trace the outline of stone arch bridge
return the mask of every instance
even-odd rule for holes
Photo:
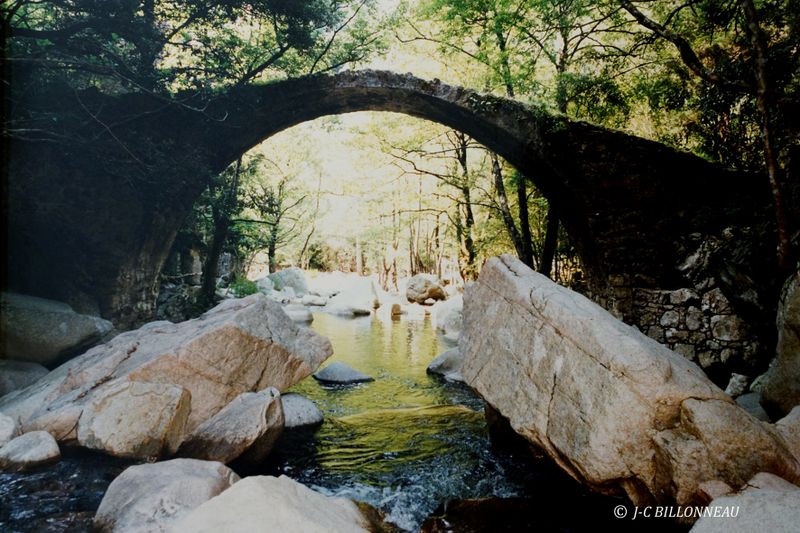
[[[182,95],[170,100],[143,94],[107,96],[95,91],[63,91],[47,102],[28,102],[30,108],[52,109],[69,118],[57,127],[58,143],[12,139],[8,171],[9,281],[11,288],[67,301],[80,309],[93,308],[127,326],[152,318],[158,287],[158,277],[177,232],[208,179],[253,146],[281,130],[321,116],[366,110],[397,112],[434,121],[464,132],[498,153],[530,179],[559,210],[564,225],[584,261],[592,294],[599,300],[630,314],[629,287],[672,288],[692,285],[691,274],[680,268],[707,236],[717,235],[732,224],[749,224],[770,211],[767,180],[730,171],[664,145],[561,116],[549,110],[403,74],[379,71],[357,71],[240,87],[209,97]],[[724,270],[734,268],[733,277],[751,276],[737,259],[703,267],[724,278]]]

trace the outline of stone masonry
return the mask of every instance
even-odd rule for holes
[[[632,311],[625,319],[645,334],[684,356],[707,370],[719,365],[729,368],[748,367],[756,363],[755,358],[760,348],[747,323],[737,316],[728,300],[719,288],[709,283],[704,290],[698,291],[694,289],[660,290],[637,288],[632,289]]]

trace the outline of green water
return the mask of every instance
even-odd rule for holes
[[[427,319],[384,319],[376,316],[346,319],[318,312],[311,327],[331,340],[335,353],[326,363],[341,361],[375,378],[374,382],[348,386],[324,386],[309,377],[291,390],[312,399],[325,414],[325,423],[314,432],[287,433],[271,456],[272,473],[284,473],[322,492],[354,498],[373,504],[387,513],[391,522],[412,531],[441,503],[449,499],[519,495],[525,484],[507,458],[499,458],[491,451],[480,400],[467,386],[447,382],[426,373],[426,367],[434,357],[449,347],[441,341]]]

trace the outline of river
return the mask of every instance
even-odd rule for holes
[[[533,459],[530,454],[494,451],[485,424],[482,401],[466,386],[426,374],[426,367],[437,354],[449,347],[437,334],[428,318],[407,316],[391,319],[382,314],[349,319],[316,312],[311,327],[331,340],[335,353],[325,364],[339,360],[374,377],[376,381],[348,386],[326,386],[309,377],[291,389],[313,400],[326,416],[322,425],[314,430],[286,430],[265,464],[248,474],[285,474],[325,494],[348,497],[370,503],[385,513],[387,520],[408,531],[416,531],[424,520],[449,499],[521,497],[506,506],[503,517],[480,511],[490,522],[489,529],[467,529],[471,531],[521,531],[534,526],[540,531],[584,531],[605,525],[615,530],[638,531],[632,522],[615,522],[611,510],[623,500],[594,495],[561,473],[546,459]],[[88,531],[95,511],[109,482],[131,462],[66,448],[60,464],[26,473],[0,473],[0,531]],[[578,512],[554,512],[569,505]],[[515,523],[510,523],[509,513],[516,513]],[[675,527],[660,522],[670,532]]]

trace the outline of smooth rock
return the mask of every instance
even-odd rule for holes
[[[275,288],[275,286],[272,280],[269,276],[265,276],[255,281],[256,285],[260,292],[267,295],[271,293]]]
[[[800,405],[800,271],[789,278],[784,285],[778,307],[777,321],[778,340],[776,350],[776,355],[762,381],[762,398],[765,406],[769,409],[773,409],[781,414],[785,414],[792,410],[796,405]]]
[[[312,375],[317,380],[322,382],[344,384],[375,381],[373,378],[359,371],[340,361],[336,361],[328,365]]]
[[[191,408],[184,437],[223,408],[240,393],[261,390],[271,386],[283,391],[310,375],[332,353],[331,342],[307,328],[297,327],[278,305],[259,293],[242,299],[226,300],[199,318],[178,324],[163,322],[148,324],[137,330],[124,333],[61,366],[34,384],[0,399],[0,410],[19,421],[22,430],[41,429],[49,431],[60,440],[76,439],[75,429],[85,407],[118,381],[135,381],[170,384],[183,388],[190,392]],[[126,417],[127,423],[136,424],[136,418]]]
[[[168,461],[131,466],[122,472],[109,486],[95,515],[94,526],[97,531],[104,532],[145,533],[153,532],[166,533],[175,522],[202,504],[226,490],[240,479],[236,473],[221,463],[191,459],[174,459]]]
[[[317,295],[307,294],[301,298],[301,302],[303,305],[312,306],[325,306],[328,302],[328,298]]]
[[[16,423],[13,418],[0,413],[0,448],[18,436],[19,432]]]
[[[214,416],[196,428],[181,446],[178,453],[183,456],[226,463],[239,459],[249,464],[256,464],[268,455],[283,429],[284,417],[279,391],[272,387],[256,393],[242,393]]]
[[[444,301],[440,302],[435,305],[433,309],[432,316],[436,329],[444,334],[445,338],[453,342],[457,342],[461,332],[463,321],[463,297],[460,293]]]
[[[727,484],[719,480],[713,480],[701,483],[698,488],[698,498],[706,505],[707,505],[716,498],[728,495],[735,491]]]
[[[417,274],[409,279],[406,289],[406,296],[409,302],[423,304],[427,299],[438,300],[445,300],[447,296],[444,288],[440,285],[437,277],[429,274]]]
[[[76,313],[69,305],[51,300],[13,293],[3,293],[0,302],[0,338],[2,338],[2,357],[48,365],[56,362],[63,357],[77,353],[98,342],[114,328],[109,321],[96,317]]]
[[[367,316],[371,314],[373,308],[374,298],[373,294],[372,283],[369,278],[359,278],[351,280],[349,286],[340,291],[338,294],[329,299],[328,304],[325,308],[326,312],[342,316]]]
[[[783,444],[777,430],[751,417],[708,379],[699,367],[622,322],[583,296],[552,282],[509,255],[487,260],[478,282],[465,292],[464,327],[459,345],[466,359],[461,370],[466,382],[509,421],[514,430],[551,458],[573,478],[603,493],[622,488],[635,505],[658,503],[684,505],[693,502],[701,483],[715,479],[737,487],[759,471],[779,472],[788,479],[800,481],[800,465]]]
[[[56,440],[48,433],[44,431],[33,431],[14,438],[0,448],[0,470],[19,471],[58,461],[60,457],[60,451]]]
[[[710,515],[701,517],[690,531],[694,533],[766,532],[775,533],[795,533],[800,523],[800,488],[777,477],[770,474],[760,473],[749,481],[745,489],[736,494],[715,498],[709,505],[708,511]]]
[[[292,289],[294,294],[301,297],[308,293],[308,286],[304,272],[300,269],[296,267],[292,267],[269,274],[269,278],[273,283],[275,290],[282,291],[286,288]]]
[[[798,461],[800,461],[800,406],[797,406],[787,415],[775,423],[775,428],[782,437],[786,446]]]
[[[427,367],[427,372],[443,376],[446,379],[451,381],[462,382],[464,381],[461,371],[464,359],[458,347],[446,351],[435,358]]]
[[[96,394],[84,409],[78,422],[77,435],[79,444],[87,448],[99,450],[114,456],[142,458],[157,457],[173,454],[181,443],[191,408],[191,394],[181,386],[165,383],[153,383],[122,380]]]
[[[0,397],[10,393],[16,390],[24,388],[37,381],[49,372],[47,368],[37,363],[5,359],[0,359]]]
[[[295,322],[302,323],[309,323],[313,321],[313,316],[310,310],[302,304],[290,304],[283,308],[284,312]]]
[[[736,398],[736,404],[738,405],[756,419],[766,422],[771,421],[768,415],[761,405],[760,401],[761,399],[761,394],[752,391],[751,393],[743,394]]]
[[[322,413],[312,401],[297,393],[288,393],[281,396],[281,400],[284,414],[284,428],[292,428],[314,426],[321,424],[325,418]]]
[[[228,533],[247,533],[262,531],[316,533],[364,533],[367,529],[367,521],[354,503],[348,499],[328,497],[314,491],[284,476],[277,478],[269,476],[251,476],[240,481],[224,492],[201,505],[176,524],[174,532],[213,533],[224,531]]]
[[[734,373],[732,373],[728,384],[724,392],[733,398],[736,398],[742,395],[747,389],[749,377],[745,375]]]

